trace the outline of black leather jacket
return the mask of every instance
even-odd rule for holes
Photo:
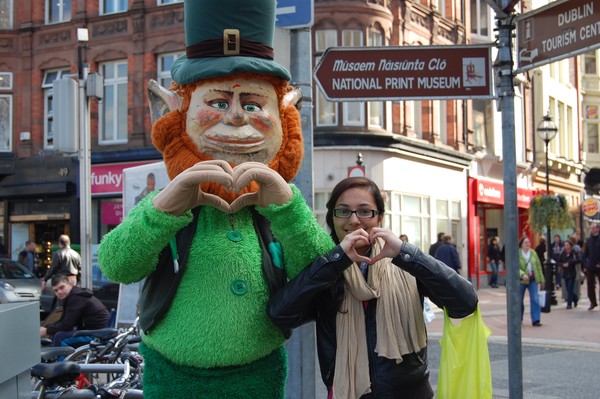
[[[310,321],[316,321],[318,357],[323,381],[328,388],[332,386],[335,367],[336,345],[336,315],[341,302],[343,286],[342,272],[352,264],[339,245],[327,254],[318,258],[308,267],[269,300],[268,313],[272,320],[282,328],[294,328]],[[404,243],[399,253],[391,262],[416,277],[421,298],[428,296],[438,307],[446,307],[451,318],[461,318],[467,316],[476,310],[478,299],[475,291],[470,283],[449,267],[409,243]],[[418,353],[405,355],[402,362],[398,364],[393,360],[378,356],[374,350],[376,343],[376,333],[375,314],[377,299],[372,299],[369,303],[365,312],[368,352],[372,394],[364,396],[371,398],[419,398],[432,397],[428,380],[429,372],[427,366],[427,347]]]

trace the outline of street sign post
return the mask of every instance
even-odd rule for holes
[[[314,17],[314,0],[277,0],[276,17],[276,26],[283,28],[293,29],[309,27],[313,25]]]
[[[600,0],[582,0],[578,1],[567,0],[560,2],[556,2],[517,17],[518,55],[518,67],[515,73],[520,73],[539,66],[587,52],[600,47]]]
[[[326,98],[331,101],[412,100],[419,99],[459,99],[492,98],[492,89],[490,71],[490,46],[407,46],[405,47],[377,47],[359,48],[343,47],[329,48],[322,56],[314,72],[315,80]]]

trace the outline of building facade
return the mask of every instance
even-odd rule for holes
[[[80,235],[79,211],[79,153],[64,153],[55,144],[67,133],[54,128],[54,81],[75,76],[87,65],[87,70],[103,75],[103,99],[90,101],[92,244],[97,244],[105,233],[120,222],[123,212],[121,170],[161,159],[151,142],[151,124],[145,85],[152,79],[169,88],[171,62],[185,50],[182,1],[161,0],[44,1],[43,7],[32,1],[0,0],[0,232],[14,257],[28,239],[55,244],[59,234],[66,233],[77,243]],[[376,181],[387,196],[386,225],[426,251],[440,231],[454,236],[464,266],[462,273],[480,285],[487,285],[486,242],[496,234],[505,243],[502,161],[502,114],[495,99],[339,102],[328,101],[317,87],[313,88],[314,211],[322,219],[329,192],[338,181],[352,173],[362,173]],[[530,199],[538,192],[545,191],[544,144],[536,133],[537,123],[548,113],[558,125],[560,134],[549,145],[551,191],[566,195],[576,217],[586,187],[589,193],[593,184],[584,184],[588,161],[600,168],[598,108],[600,102],[597,55],[596,51],[515,76],[515,139],[517,170],[519,232],[537,238],[541,232],[531,232],[526,224]],[[486,0],[315,0],[312,34],[312,67],[329,47],[492,45],[492,58],[496,58],[494,13]],[[519,1],[520,12],[526,13],[546,2]],[[81,41],[77,29],[87,28],[88,41]],[[585,233],[582,219],[577,220],[576,231]]]

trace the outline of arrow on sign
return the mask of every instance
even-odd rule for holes
[[[290,6],[286,7],[276,8],[276,16],[281,15],[292,14],[296,13],[296,7],[294,6]]]
[[[539,49],[535,48],[533,50],[529,52],[527,49],[522,49],[520,52],[520,60],[530,62],[538,56],[538,50]],[[525,56],[528,52],[530,54],[529,57]]]

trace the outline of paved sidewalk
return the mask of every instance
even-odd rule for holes
[[[579,348],[594,349],[600,350],[600,312],[598,307],[592,311],[588,311],[589,303],[585,284],[580,287],[582,295],[577,308],[566,310],[566,303],[562,299],[560,290],[556,294],[559,305],[552,305],[550,313],[542,313],[541,318],[542,327],[532,327],[529,313],[529,293],[525,292],[525,313],[524,320],[521,326],[521,342],[527,343]],[[478,296],[484,322],[492,331],[489,342],[507,342],[507,308],[506,287],[502,286],[496,289],[484,288],[477,291]],[[433,337],[439,337],[443,331],[443,312],[433,304],[436,317],[427,327],[429,335]]]

